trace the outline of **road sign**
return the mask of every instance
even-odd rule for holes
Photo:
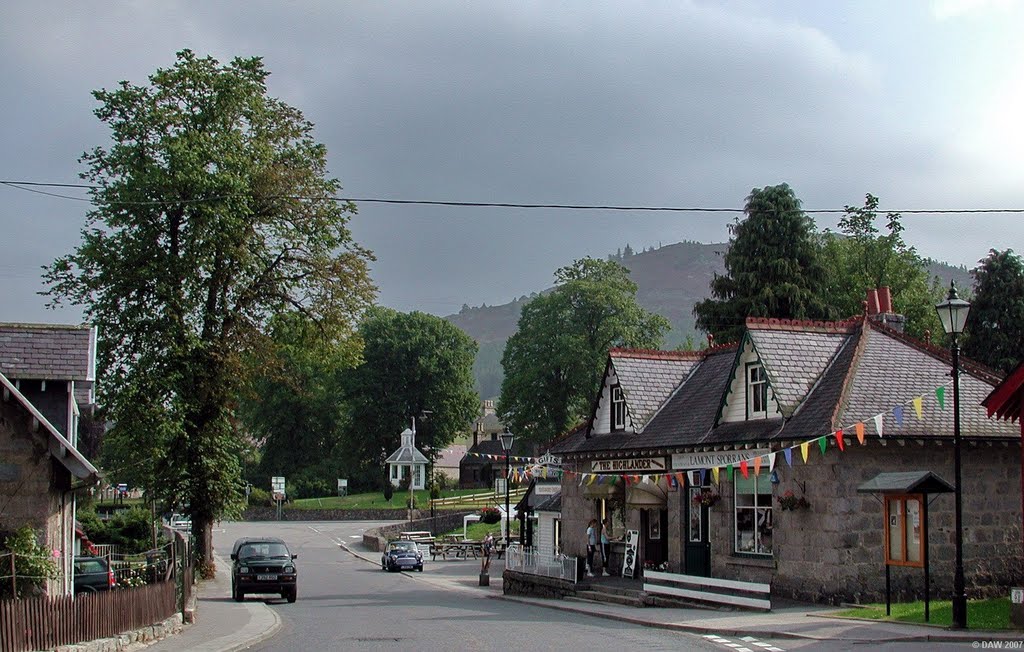
[[[338,495],[343,496],[347,495],[348,481],[347,479],[338,479]]]
[[[285,477],[281,476],[273,476],[272,479],[272,493],[277,494],[286,495],[285,486]]]

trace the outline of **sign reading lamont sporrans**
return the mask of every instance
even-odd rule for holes
[[[751,460],[756,457],[765,456],[772,452],[768,449],[753,449],[751,450],[725,451],[701,452],[672,454],[672,469],[707,469],[732,465],[738,465],[741,460]]]
[[[613,472],[660,472],[666,470],[666,460],[662,457],[656,458],[639,458],[608,460],[597,460],[592,463],[592,472],[602,473]]]

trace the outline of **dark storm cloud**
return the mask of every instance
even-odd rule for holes
[[[740,206],[752,187],[788,181],[808,207],[839,207],[875,192],[891,205],[934,196],[956,172],[942,138],[917,133],[884,102],[878,64],[865,54],[844,51],[820,31],[742,11],[677,2],[605,7],[584,3],[331,3],[215,5],[188,3],[81,8],[78,4],[44,17],[31,5],[0,9],[4,37],[0,52],[10,63],[1,90],[8,113],[0,177],[73,181],[78,154],[107,137],[91,113],[90,90],[127,78],[139,83],[183,46],[219,57],[262,55],[271,71],[270,91],[304,111],[329,149],[332,172],[341,179],[347,196],[485,201]],[[353,223],[353,232],[379,256],[374,271],[384,304],[445,314],[469,303],[501,303],[550,284],[554,269],[586,254],[603,256],[628,242],[639,247],[687,239],[724,240],[729,217],[390,206],[366,203]],[[0,277],[18,282],[0,296],[0,319],[44,318],[23,274],[74,246],[84,206],[3,190],[9,238],[0,244]]]

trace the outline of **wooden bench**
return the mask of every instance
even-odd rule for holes
[[[771,611],[770,584],[738,581],[644,570],[645,581],[643,587],[645,592],[701,601]]]
[[[468,558],[470,554],[476,559],[481,553],[482,543],[473,541],[460,541],[450,542],[436,542],[430,545],[430,552],[432,559],[436,560],[436,556],[440,556],[447,561],[448,555],[453,555],[457,558]]]

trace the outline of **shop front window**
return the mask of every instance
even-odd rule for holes
[[[735,480],[735,552],[751,554],[772,555],[772,501],[771,484],[767,477],[762,478],[752,474],[746,479],[737,473]]]

